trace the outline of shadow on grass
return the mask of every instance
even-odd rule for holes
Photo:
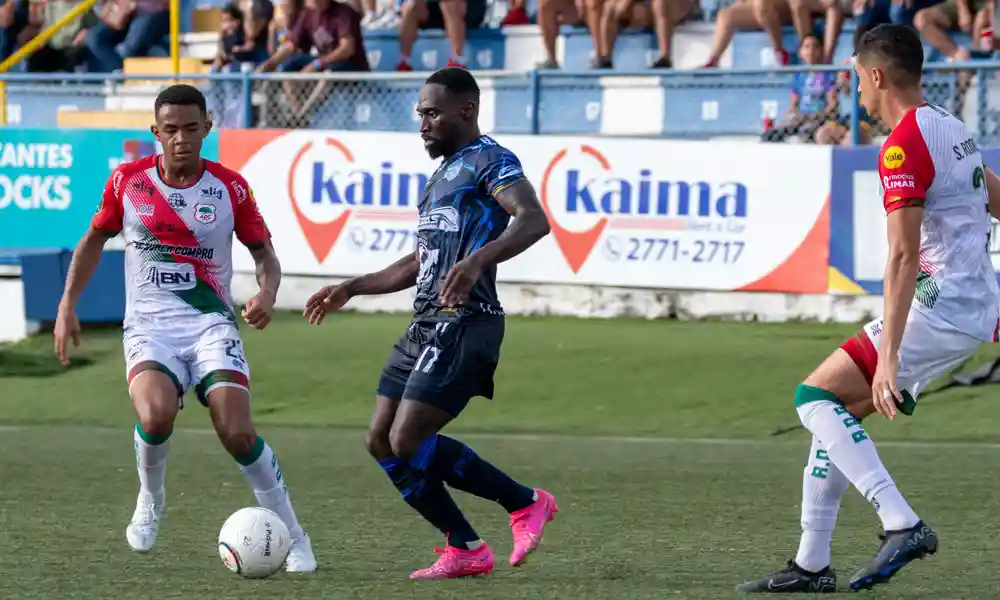
[[[14,349],[0,349],[0,378],[11,377],[47,377],[56,376],[73,370],[90,366],[96,362],[92,357],[71,357],[69,367],[63,367],[54,356],[27,352],[20,352]]]

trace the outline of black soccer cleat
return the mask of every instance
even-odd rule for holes
[[[804,570],[793,561],[789,561],[787,568],[757,580],[744,583],[736,587],[737,593],[834,593],[837,589],[835,572],[829,567],[815,573]]]
[[[850,580],[849,587],[853,590],[871,589],[876,585],[888,582],[899,570],[914,560],[923,558],[928,554],[935,554],[938,548],[938,538],[936,533],[921,520],[913,528],[887,532],[879,536],[882,543],[876,555],[869,565],[858,571]]]

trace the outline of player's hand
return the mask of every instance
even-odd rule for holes
[[[476,259],[474,254],[452,266],[446,277],[441,288],[440,301],[444,306],[458,306],[466,300],[472,288],[479,277],[482,267]]]
[[[75,309],[61,305],[59,308],[54,328],[54,351],[60,362],[64,366],[68,366],[70,362],[67,349],[68,343],[71,339],[74,348],[79,348],[81,340],[81,331],[79,321],[75,313]]]
[[[261,292],[249,300],[242,311],[242,315],[245,321],[252,327],[259,330],[264,329],[270,322],[276,300],[270,293]]]
[[[345,284],[329,286],[323,288],[311,296],[307,301],[303,314],[307,319],[310,324],[317,325],[321,324],[326,314],[341,309],[350,300],[351,295]]]
[[[897,413],[897,405],[902,403],[902,397],[897,387],[896,380],[898,373],[898,357],[885,357],[880,354],[876,371],[873,377],[872,385],[873,403],[877,412],[890,419],[894,419]]]

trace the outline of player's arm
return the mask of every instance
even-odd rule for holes
[[[550,232],[549,222],[533,187],[524,174],[520,163],[516,156],[507,150],[498,156],[492,158],[480,174],[478,186],[501,205],[505,211],[513,216],[511,224],[494,240],[486,244],[469,257],[481,268],[503,262],[519,255]]]
[[[538,199],[533,186],[527,179],[523,178],[494,193],[493,196],[504,209],[513,216],[512,222],[502,234],[471,255],[483,267],[507,261],[522,253],[548,234],[550,230],[548,218]]]
[[[402,291],[416,285],[417,276],[419,271],[419,262],[417,253],[415,251],[398,260],[382,270],[345,281],[341,285],[349,297],[368,295],[380,295]]]
[[[911,303],[914,297],[916,281],[919,270],[919,252],[922,222],[924,214],[923,202],[912,198],[897,200],[907,205],[891,211],[887,216],[889,249],[884,278],[884,311],[883,315],[884,327],[878,350],[881,360],[885,357],[897,357]]]
[[[54,350],[61,363],[65,366],[69,364],[67,345],[70,339],[77,348],[80,342],[80,326],[75,311],[76,303],[86,286],[93,276],[100,261],[102,252],[106,242],[121,231],[123,223],[123,208],[121,196],[121,189],[123,185],[123,173],[116,169],[108,180],[97,212],[93,218],[90,226],[75,248],[68,271],[63,294],[59,306],[54,331]]]
[[[985,170],[985,180],[988,198],[988,209],[991,216],[996,219],[1000,220],[1000,178],[990,169],[986,166]]]
[[[302,313],[311,324],[318,325],[323,321],[326,313],[340,310],[352,297],[366,295],[381,295],[405,290],[415,285],[419,271],[419,260],[416,250],[398,260],[380,271],[347,280],[337,285],[324,287],[309,298]]]
[[[243,310],[242,315],[249,325],[257,329],[264,329],[270,321],[282,277],[281,266],[273,246],[270,233],[256,203],[253,192],[246,180],[240,176],[235,176],[230,185],[230,192],[233,203],[235,236],[249,251],[255,263],[255,274],[259,289],[259,293],[249,300]]]

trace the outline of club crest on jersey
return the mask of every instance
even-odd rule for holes
[[[137,214],[140,216],[154,216],[154,206],[151,204],[139,204],[136,209]]]
[[[456,162],[449,166],[445,173],[445,177],[447,181],[451,181],[455,179],[461,172],[462,168],[462,162]]]
[[[170,206],[176,210],[186,208],[187,204],[184,198],[181,194],[177,193],[172,193],[168,198],[168,202]]]
[[[216,221],[216,209],[215,205],[200,203],[195,204],[195,219],[199,222],[205,224],[210,224]]]
[[[201,189],[201,195],[209,197],[213,197],[221,201],[223,192],[221,188],[209,187]]]

